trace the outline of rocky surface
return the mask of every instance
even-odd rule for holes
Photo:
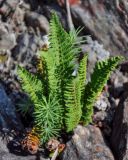
[[[114,160],[114,159],[113,155],[111,151],[104,140],[104,139],[100,130],[98,128],[90,125],[86,127],[79,126],[75,129],[74,134],[74,135],[71,140],[67,143],[66,148],[64,152],[61,160]]]
[[[125,92],[122,97],[116,110],[115,116],[113,124],[113,129],[111,138],[111,142],[112,148],[115,154],[117,160],[127,160],[128,158],[128,146],[127,148],[128,144],[128,92]]]
[[[104,49],[103,45],[100,44],[97,40],[93,40],[90,36],[86,36],[86,44],[85,44],[81,46],[82,50],[83,53],[87,53],[88,55],[88,60],[87,75],[87,79],[88,81],[92,80],[90,78],[90,76],[93,72],[93,70],[95,66],[96,62],[102,60],[106,58],[109,58],[110,54],[107,50]]]
[[[128,82],[128,78],[126,77],[128,77],[127,72],[124,73],[118,70],[115,70],[111,76],[110,80],[111,88],[110,92],[112,96],[116,99],[118,99],[123,95],[121,94],[127,90],[126,86]]]
[[[16,110],[14,105],[11,101],[11,98],[10,100],[5,92],[4,87],[3,89],[2,85],[0,85],[0,130],[5,131],[3,130],[7,130],[7,132],[10,132],[12,130],[21,131],[23,128],[22,123],[21,123],[19,118],[17,114],[16,115]]]
[[[0,29],[0,57],[2,57],[3,61],[1,59],[0,64],[0,72],[2,73],[0,77],[5,79],[5,73],[11,76],[15,75],[16,67],[17,63],[23,66],[30,66],[32,62],[32,58],[37,54],[37,50],[43,46],[45,42],[44,41],[44,36],[48,34],[49,28],[49,23],[46,17],[41,14],[37,12],[31,11],[31,4],[19,0],[15,0],[7,1],[9,0],[5,1],[0,1],[0,16],[1,14],[0,21],[1,24]]]
[[[93,38],[98,40],[100,43],[104,45],[105,49],[106,49],[111,52],[112,55],[116,54],[122,54],[126,56],[128,55],[127,48],[128,44],[128,40],[127,38],[128,34],[127,30],[128,24],[128,20],[127,16],[128,12],[128,5],[125,0],[112,0],[114,1],[108,0],[100,0],[102,1],[96,0],[86,0],[88,1],[82,0],[82,4],[72,5],[71,9],[73,17],[74,23],[77,26],[84,26],[85,32],[86,33],[90,34]]]
[[[15,105],[17,101],[24,97],[19,94],[20,87],[18,83],[13,84],[15,78],[17,81],[16,72],[16,65],[18,64],[26,67],[31,70],[33,66],[34,58],[40,48],[46,43],[49,30],[49,20],[53,9],[59,15],[64,26],[67,30],[66,12],[64,2],[64,0],[51,0],[47,1],[37,0],[0,0],[0,56],[4,61],[0,60],[0,78],[4,85],[0,85],[0,128],[4,134],[11,130],[24,130],[20,120],[16,113]],[[128,62],[122,64],[122,70],[115,71],[112,75],[107,86],[109,88],[99,98],[94,107],[93,126],[84,127],[78,126],[73,137],[68,143],[61,160],[80,160],[84,159],[89,160],[114,160],[114,155],[116,160],[124,160],[128,159],[127,144],[127,130],[128,128],[127,107],[128,75]],[[97,61],[107,58],[111,55],[117,54],[128,55],[127,49],[128,43],[128,38],[127,40],[128,32],[127,28],[128,26],[128,5],[126,0],[80,0],[70,0],[72,14],[75,27],[84,26],[82,33],[84,35],[91,35],[86,37],[86,44],[81,45],[83,53],[87,52],[89,53],[88,62],[88,74],[87,76],[89,82],[90,78],[90,75],[93,71],[94,66]],[[0,138],[0,160],[27,160],[32,160],[39,159],[44,160],[43,155],[27,156],[20,156],[23,154],[14,153],[14,148],[10,149],[8,145],[3,143]],[[115,120],[112,127],[113,118]]]

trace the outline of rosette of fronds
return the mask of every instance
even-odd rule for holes
[[[38,70],[41,72],[36,74],[38,75],[33,75],[24,69],[20,67],[18,73],[21,80],[23,89],[29,94],[30,98],[33,102],[34,106],[34,113],[33,113],[35,125],[38,128],[40,128],[41,134],[40,132],[42,142],[46,142],[50,138],[58,136],[61,129],[65,126],[67,131],[71,131],[79,122],[82,113],[80,103],[81,93],[78,79],[76,82],[76,77],[72,76],[73,71],[76,67],[76,63],[80,49],[78,45],[77,36],[78,32],[73,31],[68,33],[64,30],[56,14],[53,14],[50,23],[50,32],[49,36],[50,46],[47,51],[40,51],[39,60],[40,64]],[[68,100],[70,95],[72,95],[72,101]],[[73,110],[69,107],[74,107],[74,113],[70,111]],[[70,117],[70,120],[67,119]],[[79,114],[78,112],[79,109]]]
[[[83,41],[78,41],[78,36],[79,30],[67,33],[62,26],[56,14],[54,13],[50,22],[50,32],[49,36],[50,46],[48,50],[39,52],[39,63],[36,75],[33,75],[24,69],[20,67],[18,72],[21,79],[23,90],[27,92],[30,98],[34,105],[34,114],[33,112],[34,119],[34,123],[35,127],[39,129],[39,132],[42,142],[46,142],[48,140],[53,137],[57,137],[62,129],[68,132],[72,131],[76,127],[80,120],[87,124],[91,121],[91,118],[93,109],[93,105],[96,99],[101,92],[110,75],[111,72],[117,65],[122,59],[122,57],[116,57],[110,58],[104,61],[97,63],[91,78],[91,83],[90,81],[87,85],[86,78],[87,54],[84,55],[79,64],[77,64],[79,58],[79,54],[81,50],[79,46]],[[76,74],[74,76],[73,74],[75,70]]]

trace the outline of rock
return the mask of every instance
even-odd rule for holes
[[[128,43],[128,38],[127,40],[128,32],[127,34],[128,20],[127,16],[128,10],[128,9],[125,0],[119,0],[121,1],[115,0],[114,1],[108,0],[104,1],[94,0],[86,0],[88,1],[83,0],[82,3],[83,4],[73,5],[71,8],[72,15],[74,23],[77,27],[81,26],[85,26],[85,33],[89,35],[90,34],[93,38],[98,40],[98,41],[104,45],[105,49],[107,49],[113,55],[122,54],[126,56],[128,55],[127,49]]]
[[[123,61],[125,62],[121,64],[121,71],[124,73],[128,73],[128,61]]]
[[[12,52],[11,57],[12,55],[13,60],[17,63],[23,66],[26,66],[31,64],[31,61],[34,55],[35,56],[37,54],[37,50],[43,46],[43,45],[47,43],[45,39],[46,36],[40,35],[42,34],[36,35],[34,31],[33,30],[30,32],[31,31],[23,33],[18,36],[17,41],[17,45],[13,48],[11,52]]]
[[[37,158],[38,156],[38,159],[43,160],[50,160],[45,158],[44,158],[39,155],[40,156],[36,155],[32,155],[20,156],[20,153],[14,154],[9,152],[9,150],[6,144],[2,139],[0,136],[0,160],[37,160]]]
[[[51,16],[52,12],[56,12],[58,16],[59,17],[62,24],[65,29],[68,29],[67,18],[66,14],[65,14],[60,6],[55,3],[55,0],[54,3],[48,3],[49,1],[48,2],[47,0],[48,5],[43,5],[45,4],[41,3],[41,8],[40,9],[41,11],[39,12],[43,12],[43,16],[44,14],[45,18],[46,16],[49,21],[51,18]]]
[[[104,111],[108,108],[110,108],[110,104],[107,96],[107,93],[103,92],[97,100],[94,105],[95,108],[99,110]]]
[[[112,74],[110,78],[110,85],[111,83],[110,94],[115,98],[121,98],[119,97],[123,95],[122,94],[126,89],[126,88],[125,84],[128,83],[128,80],[127,75],[123,74],[120,70],[115,70]]]
[[[11,15],[15,12],[16,8],[20,2],[20,0],[8,0],[4,1],[6,0],[1,0],[0,3],[0,14],[1,14],[3,19],[5,20]]]
[[[63,153],[61,159],[62,160],[114,160],[114,159],[113,155],[111,151],[104,140],[104,138],[99,128],[95,127],[90,125],[86,127],[83,127],[79,125],[75,130],[74,133],[74,135],[71,140],[67,143],[66,148]]]
[[[22,6],[18,6],[15,11],[12,18],[11,19],[11,24],[9,24],[13,27],[14,33],[15,31],[16,36],[26,31],[27,29],[26,25],[25,24],[24,19],[25,11],[28,9],[24,8],[27,6],[23,6],[24,4],[24,2]]]
[[[30,5],[31,6],[31,10],[36,10],[38,8],[39,4],[39,0],[24,0],[25,2],[26,3]]]
[[[93,70],[97,61],[103,60],[107,58],[109,58],[110,54],[107,50],[104,49],[103,45],[101,45],[98,41],[94,40],[91,40],[93,39],[89,36],[86,36],[86,44],[85,44],[81,46],[82,50],[82,53],[88,53],[88,61],[87,76],[87,80],[90,81],[90,76],[93,72]]]
[[[35,12],[26,12],[25,17],[25,21],[28,27],[29,26],[30,26],[34,28],[35,29],[39,28],[40,31],[45,34],[48,34],[49,30],[49,23],[47,19],[42,15]]]
[[[107,113],[104,111],[99,111],[95,113],[94,112],[93,118],[93,122],[96,123],[103,121],[104,121],[107,116]]]
[[[0,22],[0,73],[7,72],[13,68],[13,66],[11,58],[11,54],[10,50],[16,46],[16,38],[15,34],[12,29],[12,26],[11,26],[7,23]],[[0,74],[0,78],[4,77],[3,74]]]
[[[23,63],[26,62],[27,59],[30,63],[30,61],[31,59],[33,55],[34,55],[32,51],[33,51],[35,52],[37,48],[37,39],[35,39],[35,37],[34,33],[28,34],[30,33],[22,33],[22,34],[18,36],[17,40],[17,44],[13,50],[12,51],[12,55],[13,59],[19,63]],[[32,50],[33,46],[32,48],[33,44],[35,46],[33,50]]]
[[[16,38],[14,33],[13,33],[12,29],[9,25],[8,23],[4,23],[0,22],[0,50],[6,50],[4,51],[9,50],[11,50],[16,44]]]
[[[6,130],[9,132],[12,130],[14,130],[19,131],[23,129],[22,123],[21,122],[17,114],[16,113],[15,107],[12,103],[11,101],[6,94],[3,87],[2,86],[1,84],[0,86],[0,129],[1,131]]]
[[[127,148],[128,144],[128,92],[125,92],[122,96],[120,100],[119,105],[116,110],[115,116],[113,124],[113,130],[111,138],[111,145],[113,150],[115,154],[116,159],[119,160],[127,160],[128,158],[128,146]]]

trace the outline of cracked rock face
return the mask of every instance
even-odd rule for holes
[[[115,116],[113,124],[113,130],[111,138],[111,142],[112,148],[115,154],[117,160],[127,160],[128,158],[128,92],[125,92],[122,96],[122,97],[116,110]]]
[[[14,12],[20,1],[21,0],[5,0],[7,1],[4,0],[0,0],[0,14],[5,18],[7,18],[10,14]]]
[[[75,131],[74,135],[71,140],[67,143],[66,148],[61,158],[63,158],[60,160],[114,160],[114,159],[113,155],[111,151],[107,145],[105,141],[99,128],[90,125],[86,127],[78,126],[75,130]]]
[[[103,1],[95,0],[83,0],[81,4],[77,5],[73,5],[71,9],[73,17],[74,23],[78,26],[85,26],[85,33],[87,33],[104,45],[105,49],[106,49],[111,52],[112,55],[116,54],[122,54],[126,56],[128,55],[127,47],[128,45],[128,38],[127,40],[128,34],[127,30],[128,24],[128,20],[127,11],[128,13],[127,7],[123,7],[123,6],[127,6],[128,5],[124,5],[124,1],[119,1],[119,5],[116,0],[112,0],[114,1],[108,0],[101,0]],[[122,7],[121,9],[120,6],[122,6]]]

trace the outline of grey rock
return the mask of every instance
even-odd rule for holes
[[[96,123],[103,121],[104,121],[107,116],[107,113],[104,111],[99,111],[95,113],[94,112],[93,118],[93,122]]]
[[[0,22],[0,50],[11,50],[16,44],[16,38],[14,33],[12,29],[9,25],[8,23],[4,23]]]
[[[125,62],[121,64],[121,71],[128,74],[128,61],[123,61]]]
[[[85,33],[92,35],[92,37],[98,40],[98,41],[104,45],[105,49],[107,49],[112,55],[122,54],[127,56],[128,54],[127,50],[128,42],[127,36],[128,36],[127,30],[128,24],[127,11],[128,13],[127,7],[124,5],[126,4],[125,0],[112,0],[114,1],[109,0],[105,1],[93,0],[83,0],[81,4],[77,5],[73,5],[71,8],[74,24],[77,26],[85,26]],[[124,2],[123,4],[121,3]]]
[[[0,71],[1,73],[6,72],[8,72],[13,66],[12,60],[11,58],[11,54],[10,50],[16,46],[16,38],[15,34],[12,29],[12,26],[11,26],[7,23],[0,22],[0,58],[1,56],[0,61]],[[0,74],[0,78],[4,75]]]
[[[99,110],[104,111],[108,108],[110,108],[110,104],[108,98],[105,93],[102,93],[96,102],[95,101],[94,107]]]
[[[25,21],[28,27],[29,26],[30,26],[34,28],[34,29],[39,28],[40,31],[45,34],[48,34],[49,30],[49,23],[45,16],[42,15],[35,12],[26,12],[25,17]]]
[[[2,86],[1,84],[0,87],[0,129],[1,131],[7,129],[7,131],[15,130],[19,131],[19,130],[23,129],[22,123],[21,122],[17,114],[16,113],[15,107],[12,103],[11,100],[10,100],[5,92],[3,87]]]
[[[127,82],[128,82],[128,80],[126,76],[121,72],[119,70],[115,70],[111,77],[112,80],[113,78],[113,82],[114,88],[121,87],[123,87],[123,84]]]
[[[0,0],[0,13],[2,16],[2,17],[7,19],[9,16],[13,14],[16,9],[16,8],[20,2],[20,0]]]
[[[11,19],[10,25],[12,26],[14,31],[15,31],[16,36],[16,38],[18,34],[19,36],[19,34],[24,32],[28,29],[27,28],[24,21],[25,9],[26,11],[25,7],[18,6],[15,11],[12,18]]]
[[[39,35],[38,37],[35,33],[36,32],[31,31],[33,32],[26,32],[19,35],[17,39],[17,45],[13,48],[12,53],[11,55],[14,61],[19,64],[26,66],[30,64],[33,56],[36,55],[37,51],[41,46],[42,45],[45,43],[43,39],[43,36]]]
[[[83,54],[84,53],[88,53],[88,61],[87,76],[87,80],[90,81],[91,79],[91,77],[90,77],[93,72],[93,70],[97,61],[99,61],[103,60],[107,58],[109,58],[110,54],[107,50],[104,49],[103,45],[98,42],[99,41],[93,40],[90,36],[86,36],[86,44],[85,44],[81,46]]]
[[[128,77],[127,79],[128,75],[126,74],[125,74],[122,72],[118,70],[115,70],[112,74],[110,78],[111,88],[111,95],[115,98],[121,98],[119,97],[123,95],[122,94],[126,89],[127,91],[126,85],[124,84],[128,83]]]
[[[26,3],[30,5],[31,9],[32,10],[36,10],[38,8],[39,4],[39,0],[24,0],[25,2]]]
[[[96,40],[94,40],[90,37],[92,36],[86,36],[86,44],[82,46],[82,52],[86,52],[89,53],[89,60],[91,61],[94,55],[94,58],[96,55],[96,60],[94,61],[101,60],[102,60],[109,57],[110,55],[109,51],[108,51],[104,48],[103,44],[101,44]]]
[[[121,98],[118,106],[116,110],[115,116],[113,124],[113,130],[111,138],[111,145],[114,152],[117,160],[127,160],[128,158],[128,92],[125,92],[122,96],[122,98]]]
[[[62,155],[61,160],[114,160],[113,154],[112,153],[110,149],[105,142],[101,132],[99,128],[90,125],[86,127],[79,126],[75,129],[74,134],[74,135],[71,140],[67,143],[66,148],[63,154]]]

